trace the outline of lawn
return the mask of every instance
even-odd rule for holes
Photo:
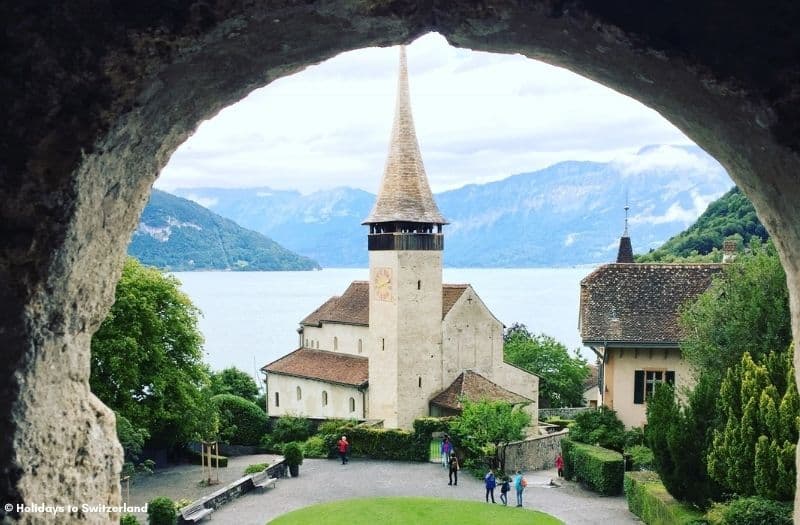
[[[505,525],[564,525],[561,521],[549,515],[540,512],[479,502],[412,497],[398,498],[370,498],[346,500],[316,505],[294,511],[277,518],[269,523],[275,525],[311,524],[318,525],[400,525],[419,523],[464,525],[494,523],[501,523]]]

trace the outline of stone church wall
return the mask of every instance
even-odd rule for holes
[[[371,345],[368,326],[349,325],[336,323],[323,323],[321,327],[304,326],[304,347],[350,354],[365,357],[369,356]]]

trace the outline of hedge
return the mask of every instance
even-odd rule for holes
[[[624,490],[629,510],[648,525],[693,525],[706,524],[707,522],[702,513],[675,500],[667,491],[657,474],[653,472],[634,472],[625,472],[624,479]]]
[[[566,438],[561,441],[562,452],[565,464],[564,474],[567,479],[585,482],[590,490],[606,495],[616,495],[622,492],[624,467],[622,454],[611,450],[572,441]]]
[[[414,431],[368,427],[362,425],[342,428],[336,433],[322,434],[329,457],[334,457],[338,454],[337,444],[342,435],[346,435],[351,446],[350,455],[357,457],[368,457],[374,459],[380,459],[424,462],[429,460],[431,433],[439,431],[447,431],[449,424],[450,418],[421,418],[414,421]]]

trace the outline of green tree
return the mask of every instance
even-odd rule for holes
[[[615,411],[606,407],[601,407],[600,409],[583,411],[576,415],[575,421],[570,427],[570,436],[572,440],[592,445],[596,445],[622,452],[625,444],[626,437],[625,426],[618,417]]]
[[[208,379],[201,357],[202,337],[197,328],[198,310],[180,290],[178,280],[128,258],[117,286],[115,303],[91,342],[91,390],[107,405],[130,422],[133,428],[145,430],[150,436],[150,442],[157,446],[169,446],[186,441],[196,435],[205,423],[200,417],[203,399],[201,389],[207,385]]]
[[[665,383],[658,386],[654,395],[647,402],[647,425],[645,429],[645,440],[648,447],[653,451],[655,468],[668,492],[677,499],[691,503],[704,509],[721,494],[720,486],[708,476],[706,469],[706,452],[709,448],[710,436],[707,423],[709,418],[713,419],[715,411],[714,398],[710,396],[710,385],[708,380],[701,380],[690,395],[687,406],[682,407],[678,404],[674,389],[671,385]]]
[[[224,369],[220,372],[212,372],[210,378],[210,389],[213,395],[226,394],[231,394],[245,399],[252,402],[257,402],[259,395],[259,390],[256,381],[248,374],[234,367]]]
[[[680,345],[683,355],[697,373],[709,374],[716,385],[720,385],[728,369],[739,363],[746,349],[757,363],[772,351],[783,351],[791,341],[791,321],[786,277],[774,247],[771,243],[764,245],[753,243],[749,254],[742,254],[731,264],[726,266],[721,277],[716,278],[710,288],[693,303],[686,306],[681,313],[680,322],[687,339]]]
[[[219,394],[210,399],[219,412],[219,425],[221,437],[232,444],[243,445],[257,445],[267,430],[267,415],[255,403],[231,394]]]
[[[589,374],[589,366],[576,350],[571,357],[565,345],[546,335],[531,335],[524,325],[516,324],[511,326],[504,335],[504,353],[505,361],[535,374],[539,377],[539,397],[542,405],[556,407],[581,406],[583,401],[584,384]]]
[[[500,446],[524,438],[524,429],[531,423],[531,416],[520,407],[514,407],[510,403],[502,401],[492,401],[484,399],[477,401],[461,398],[462,410],[461,414],[450,423],[450,432],[469,447],[470,442],[476,450],[487,443],[494,446],[496,462],[501,470],[505,470],[505,457],[504,450],[500,454]]]
[[[659,248],[643,255],[636,255],[636,262],[675,262],[679,261],[690,262],[720,262],[722,257],[721,249],[723,241],[727,239],[736,240],[739,246],[746,245],[754,239],[764,242],[770,237],[756,215],[754,207],[737,186],[724,195],[709,205],[708,209],[700,216],[694,224],[685,231],[671,238]]]
[[[790,352],[771,353],[763,359],[763,364],[757,364],[746,351],[739,365],[728,371],[720,389],[718,409],[724,416],[724,427],[714,432],[713,444],[708,454],[708,471],[711,476],[729,490],[743,496],[756,495],[771,499],[788,501],[794,498],[795,478],[795,466],[794,459],[798,434],[798,398]]]

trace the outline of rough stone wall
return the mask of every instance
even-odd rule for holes
[[[537,436],[509,444],[505,447],[506,459],[505,467],[507,472],[519,470],[524,471],[554,469],[556,456],[561,452],[560,442],[568,434],[568,430],[563,430],[559,432],[544,436]]]
[[[133,3],[52,1],[48,2],[3,2],[0,91],[4,97],[0,135],[0,359],[0,492],[5,502],[30,504],[96,498],[119,503],[120,448],[114,442],[113,417],[92,398],[87,387],[90,337],[109,308],[127,242],[155,177],[172,152],[200,123],[253,89],[347,49],[404,42],[427,31],[438,30],[456,45],[489,51],[521,53],[566,68],[603,83],[654,108],[718,159],[752,200],[760,218],[774,238],[787,273],[796,342],[800,338],[800,63],[800,5],[787,2],[769,9],[756,2],[698,2],[552,1],[469,3],[448,1],[244,2],[233,0]],[[111,522],[116,514],[43,516],[0,509],[0,522],[46,523]]]

